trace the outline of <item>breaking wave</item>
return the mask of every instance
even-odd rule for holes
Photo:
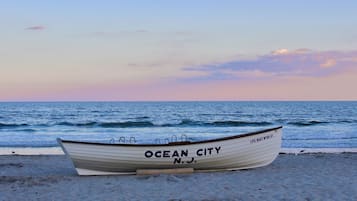
[[[61,122],[56,125],[66,126],[85,127],[94,127],[113,128],[117,128],[136,127],[151,127],[155,125],[152,122],[148,121],[125,121],[123,122],[92,122],[80,123],[62,122]]]
[[[183,119],[177,122],[171,123],[156,123],[149,121],[150,117],[145,116],[133,118],[127,121],[123,121],[103,122],[99,121],[77,122],[66,121],[54,123],[40,124],[29,124],[21,123],[23,124],[9,123],[0,123],[0,129],[17,129],[25,127],[33,127],[31,126],[40,127],[65,126],[70,127],[104,128],[125,128],[148,127],[249,127],[257,127],[275,125],[289,125],[299,127],[306,127],[310,126],[323,125],[333,123],[337,123],[352,124],[357,123],[357,121],[353,120],[345,120],[329,122],[325,121],[320,121],[314,120],[308,121],[304,120],[290,121],[280,119],[273,121],[237,121],[233,120],[219,121],[199,121],[188,119]]]
[[[274,124],[270,122],[264,122],[266,121],[261,122],[257,122],[241,121],[216,121],[211,123],[208,125],[217,126],[266,126]]]
[[[3,128],[14,128],[28,126],[28,124],[15,124],[9,123],[11,124],[4,123],[0,123],[0,129]]]
[[[139,127],[184,127],[197,126],[208,127],[212,126],[217,127],[232,127],[255,126],[264,126],[271,125],[274,123],[266,122],[260,122],[238,121],[218,121],[210,122],[196,121],[188,119],[184,119],[179,122],[180,123],[175,123],[155,124],[150,121],[134,121],[112,122],[95,122],[79,123],[63,122],[56,124],[59,125],[64,126],[87,127],[93,127],[114,128],[118,128]]]
[[[323,124],[327,124],[330,122],[321,121],[317,121],[313,120],[311,121],[303,121],[289,122],[286,124],[297,126],[311,126]]]

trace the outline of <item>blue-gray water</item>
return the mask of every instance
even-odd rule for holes
[[[202,140],[238,134],[283,125],[283,147],[288,148],[357,148],[357,102],[54,102],[42,103],[24,102],[8,103],[2,102],[0,106],[0,147],[42,147],[57,146],[56,138],[60,137],[65,139],[89,141],[109,142],[114,140],[117,142],[136,138],[136,143],[155,143],[158,138],[162,141],[179,139],[183,136],[187,136],[189,140]]]

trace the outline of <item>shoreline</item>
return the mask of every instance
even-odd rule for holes
[[[64,153],[60,147],[0,147],[0,156],[3,155],[64,155]],[[324,153],[333,153],[337,154],[344,153],[357,153],[357,148],[281,148],[280,152],[278,153],[283,154],[296,154],[294,155],[303,154]]]
[[[355,168],[357,164],[357,153],[343,153],[339,154],[327,153],[313,153],[309,154],[280,154],[272,164],[264,167],[246,170],[185,174],[137,175],[105,176],[78,176],[69,158],[65,155],[0,155],[0,201],[21,200],[157,200],[161,201],[176,200],[269,200],[357,200],[357,172]]]

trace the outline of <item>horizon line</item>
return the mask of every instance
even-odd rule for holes
[[[308,100],[310,99],[302,99],[304,100],[294,99],[285,100],[273,99],[262,100],[260,99],[256,100],[252,99],[253,100],[5,100],[0,100],[0,103],[48,103],[69,102],[89,102],[87,103],[94,102],[356,102],[357,100],[353,99],[330,99],[332,100],[324,99],[317,99],[319,100],[314,99]]]

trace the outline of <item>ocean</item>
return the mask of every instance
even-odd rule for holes
[[[349,101],[338,101],[334,102],[320,101],[306,101],[302,102],[288,101],[249,101],[227,102],[202,102],[195,102],[0,102],[0,147],[54,147],[58,146],[56,138],[71,140],[89,141],[115,143],[163,143],[184,140],[196,141],[234,135],[283,125],[283,148],[357,148],[357,102]]]

